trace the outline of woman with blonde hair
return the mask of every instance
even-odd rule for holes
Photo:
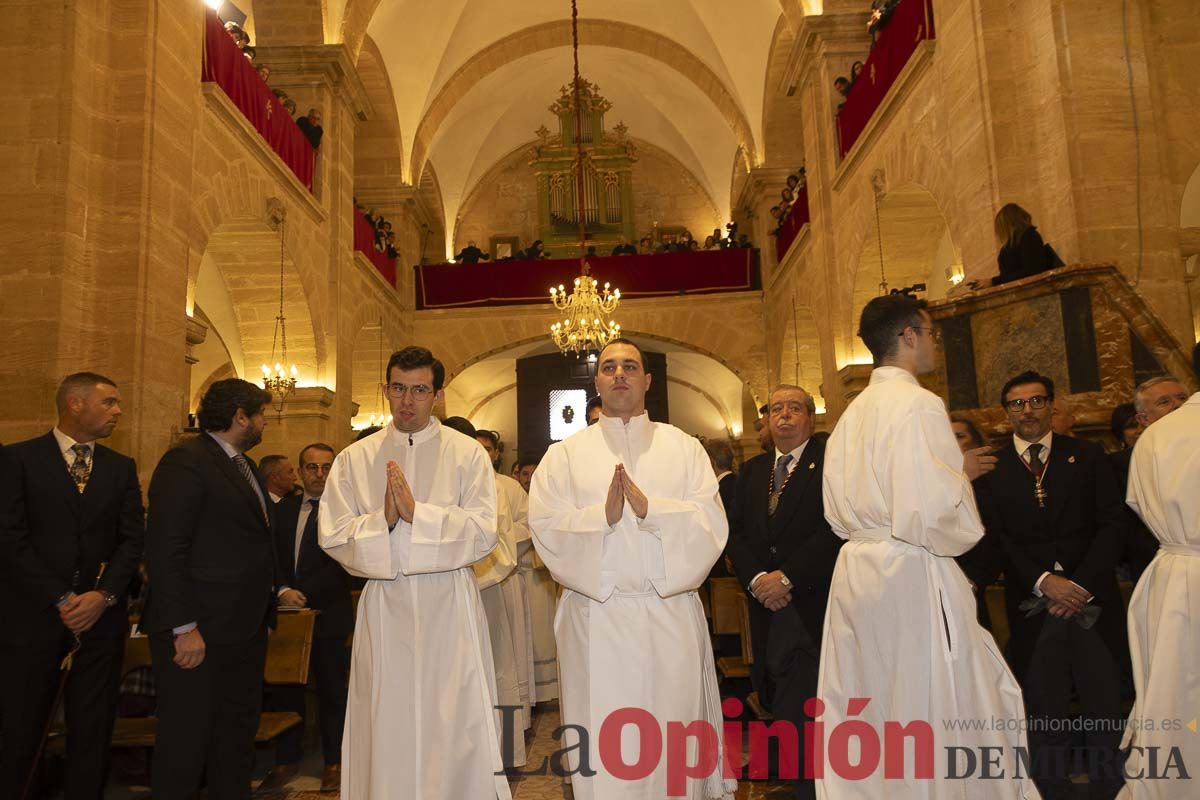
[[[1000,248],[998,255],[999,275],[991,280],[994,286],[1034,275],[1064,264],[1049,244],[1045,243],[1032,222],[1031,214],[1015,203],[1008,203],[999,210],[994,221],[994,229]]]

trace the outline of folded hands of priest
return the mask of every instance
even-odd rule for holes
[[[411,524],[415,510],[415,499],[408,483],[398,464],[394,461],[388,461],[387,468],[388,489],[385,495],[385,505],[384,512],[389,528],[394,528],[400,518]]]

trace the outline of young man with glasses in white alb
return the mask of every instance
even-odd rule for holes
[[[443,428],[431,412],[442,396],[445,367],[424,347],[408,347],[391,355],[385,375],[392,422],[379,432],[347,447],[335,458],[319,507],[319,545],[352,574],[368,579],[359,602],[343,745],[341,796],[348,798],[412,797],[423,800],[510,799],[500,748],[493,658],[483,610],[471,565],[488,555],[497,545],[497,507],[494,471],[485,451],[473,439]]]

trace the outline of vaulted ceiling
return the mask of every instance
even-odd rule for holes
[[[571,78],[570,4],[564,0],[380,0],[365,28],[388,74],[400,133],[404,182],[414,183],[429,166],[436,173],[449,226],[470,190],[497,161],[532,139],[539,125],[555,128],[548,107]],[[723,215],[728,213],[730,169],[737,157],[752,165],[764,162],[763,111],[766,104],[768,64],[781,15],[780,0],[741,0],[736,4],[710,0],[579,0],[580,70],[613,104],[606,124],[626,123],[632,135],[671,152],[709,193]]]

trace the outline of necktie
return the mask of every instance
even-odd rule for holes
[[[250,466],[244,455],[239,453],[233,457],[233,461],[238,468],[243,477],[247,482],[258,501],[265,520],[269,518],[267,512],[264,500],[259,491],[257,484]]]
[[[76,456],[69,469],[69,473],[74,482],[79,493],[83,493],[89,480],[92,467],[91,449],[86,444],[75,444],[70,447]]]
[[[310,510],[300,537],[296,547],[295,562],[295,573],[299,574],[300,561],[305,542],[311,541],[315,542],[317,531],[317,526],[319,503],[319,498],[311,498],[308,502],[310,505]]]
[[[1028,455],[1030,468],[1036,478],[1040,478],[1043,474],[1046,466],[1041,457],[1044,446],[1039,443],[1034,443],[1029,446],[1026,451]]]
[[[769,513],[773,515],[777,509],[780,497],[788,476],[788,466],[793,459],[790,453],[779,457],[774,469],[772,490],[770,494],[768,506]]]

